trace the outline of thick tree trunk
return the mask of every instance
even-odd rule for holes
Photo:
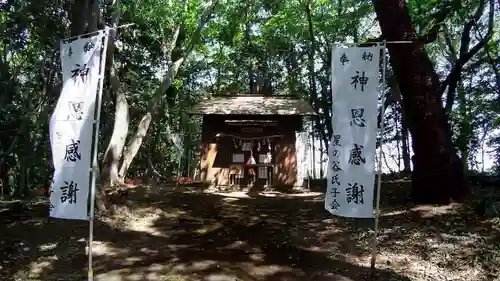
[[[152,120],[152,114],[148,112],[142,118],[139,124],[136,132],[134,136],[130,141],[125,152],[123,157],[123,161],[119,173],[119,177],[124,180],[129,167],[139,150],[146,135]]]
[[[112,135],[105,153],[104,155],[102,177],[103,183],[112,186],[123,183],[123,178],[120,178],[119,173],[119,168],[122,155],[128,133],[129,125],[129,108],[126,96],[118,76],[115,64],[115,43],[117,32],[116,28],[109,32],[111,32],[107,51],[109,60],[106,62],[109,66],[110,89],[115,98],[115,116]],[[114,5],[110,24],[114,27],[118,26],[120,17],[120,1],[116,0]]]
[[[141,146],[151,123],[158,114],[162,99],[165,93],[170,87],[180,68],[195,46],[198,43],[201,36],[201,32],[206,23],[211,17],[218,2],[218,0],[214,0],[210,5],[206,7],[203,13],[196,29],[192,35],[189,45],[184,49],[183,56],[176,58],[174,62],[169,64],[169,68],[167,73],[160,84],[155,91],[152,98],[148,103],[148,110],[141,120],[134,136],[128,143],[126,152],[124,153],[122,165],[120,169],[119,176],[123,178],[126,174],[129,167],[135,157]],[[167,48],[166,54],[167,60],[171,59],[172,52],[176,45],[178,30],[176,35],[173,39],[170,45],[170,48]],[[166,108],[164,110],[168,111],[168,107],[167,103],[164,103]],[[170,132],[169,127],[167,122],[167,131]]]
[[[391,63],[397,77],[400,89],[403,96],[403,104],[407,123],[412,136],[412,142],[415,160],[413,179],[412,198],[417,203],[449,203],[451,199],[461,200],[469,191],[463,172],[462,164],[452,144],[449,125],[441,100],[439,79],[427,54],[422,44],[414,43],[412,44],[387,44],[391,58]],[[400,0],[373,0],[374,5],[384,38],[388,41],[407,40],[417,40],[417,36],[409,15],[406,3]]]
[[[98,0],[89,0],[85,1],[75,0],[72,5],[71,24],[71,35],[73,36],[85,33],[96,31],[98,27],[99,17],[99,6]]]
[[[128,132],[129,120],[129,109],[125,93],[121,90],[116,93],[115,104],[115,117],[113,131],[112,135],[104,156],[102,178],[103,182],[111,186],[123,183],[123,180],[119,175],[119,167],[123,150]]]
[[[155,93],[153,99],[149,102],[148,111],[142,118],[139,124],[136,132],[134,136],[127,145],[127,149],[123,156],[123,161],[120,170],[119,174],[120,178],[124,178],[127,172],[130,165],[137,154],[143,142],[153,118],[157,115],[161,94],[166,92],[171,85],[173,80],[181,66],[184,61],[184,58],[181,58],[174,62],[171,66],[167,74],[162,83],[158,88]],[[171,131],[168,128],[167,131]]]

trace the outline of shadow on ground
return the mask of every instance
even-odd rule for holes
[[[97,221],[95,225],[94,269],[97,280],[109,281],[156,280],[204,280],[208,281],[241,280],[279,281],[318,280],[349,280],[354,281],[369,280],[369,247],[365,227],[371,225],[371,221],[350,221],[332,217],[324,209],[321,197],[305,197],[288,195],[270,197],[258,195],[235,194],[220,195],[170,191],[137,186],[120,204],[127,207],[130,213],[115,218]],[[0,229],[2,256],[1,271],[7,281],[23,275],[37,276],[42,280],[85,280],[87,261],[85,250],[88,227],[86,222],[54,220],[44,218],[47,211],[45,206],[39,206],[17,218],[14,214],[2,215],[2,225]],[[426,221],[420,213],[416,224],[408,225],[414,218],[409,219],[405,213],[396,213],[381,218],[381,240],[391,249],[408,238],[403,231],[393,231],[406,227],[417,228]],[[377,270],[377,280],[394,281],[412,280],[384,265]],[[436,233],[444,233],[447,229],[436,229]]]

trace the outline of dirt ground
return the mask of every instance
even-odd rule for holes
[[[102,281],[233,281],[237,280],[282,281],[369,280],[370,248],[373,220],[353,220],[335,217],[324,211],[321,193],[285,194],[274,193],[260,194],[228,193],[220,195],[186,191],[174,191],[165,187],[139,187],[133,189],[120,205],[120,215],[110,218],[101,218],[95,222],[94,265],[95,280]],[[499,224],[492,220],[484,220],[466,211],[458,204],[441,207],[423,206],[411,206],[401,207],[399,186],[386,184],[382,196],[382,215],[380,219],[379,252],[377,263],[377,280],[392,281],[426,280],[449,281],[454,280],[473,281],[500,280],[500,263]],[[32,205],[31,211],[3,210],[0,214],[0,280],[86,280],[87,268],[86,245],[88,222],[47,219],[47,208],[45,204]]]

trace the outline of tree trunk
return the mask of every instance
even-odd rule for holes
[[[123,178],[120,178],[119,173],[119,166],[128,133],[129,123],[129,108],[126,96],[126,94],[123,89],[117,73],[115,57],[115,42],[118,30],[114,29],[110,31],[110,37],[108,41],[107,57],[108,59],[107,63],[109,67],[110,90],[115,98],[115,117],[113,127],[112,135],[104,155],[103,162],[102,177],[103,183],[107,184],[111,186],[123,183]],[[114,2],[110,25],[114,27],[118,27],[120,16],[120,0]]]
[[[245,44],[247,60],[247,68],[249,83],[249,93],[257,92],[257,85],[255,79],[254,66],[251,58],[253,54],[251,37],[250,32],[251,27],[250,22],[251,8],[250,6],[252,2],[248,1],[245,6],[245,28],[244,32],[245,40]]]
[[[412,172],[411,171],[411,161],[409,147],[408,143],[409,137],[408,130],[406,122],[404,118],[404,112],[401,112],[401,124],[402,148],[403,168],[403,172],[408,173]]]
[[[127,148],[123,156],[123,161],[119,173],[119,177],[123,180],[126,176],[127,171],[136,155],[139,150],[146,135],[152,120],[152,114],[149,112],[144,115],[139,123],[136,133],[127,146]]]
[[[123,156],[123,161],[119,173],[119,177],[124,178],[127,172],[130,165],[137,154],[141,146],[146,135],[150,125],[153,119],[153,117],[157,115],[159,99],[158,101],[157,98],[153,98],[150,102],[148,108],[148,112],[144,115],[139,123],[137,130],[134,136],[127,145],[127,148]],[[156,91],[155,96],[159,98],[159,94],[165,92],[171,85],[180,67],[184,60],[184,58],[181,58],[175,62],[170,68],[167,75],[162,83]]]
[[[104,156],[102,178],[103,182],[111,186],[123,183],[123,178],[120,178],[119,173],[119,167],[122,154],[128,132],[129,120],[129,110],[128,103],[126,99],[126,94],[120,90],[116,92],[115,105],[115,117],[113,131],[112,135]]]
[[[396,162],[398,168],[397,172],[401,172],[401,146],[400,144],[402,137],[401,131],[402,132],[399,122],[401,118],[398,116],[401,115],[401,111],[397,107],[393,106],[392,108],[394,113],[394,120],[396,135],[395,140],[396,138]]]
[[[463,164],[463,168],[464,174],[468,175],[469,169],[468,161],[469,155],[469,146],[472,135],[472,121],[468,112],[467,103],[467,92],[463,84],[462,79],[458,84],[457,88],[459,97],[459,134],[457,138],[457,145],[461,153],[461,159]]]
[[[99,15],[99,0],[88,0],[86,1],[74,0],[72,5],[71,24],[71,35],[74,36],[85,33],[96,31],[98,27]]]
[[[460,81],[462,71],[466,63],[470,61],[488,42],[491,38],[493,33],[494,19],[494,0],[489,0],[488,24],[486,36],[478,35],[482,39],[471,48],[470,49],[471,37],[471,32],[473,28],[480,20],[485,10],[488,0],[480,0],[472,18],[465,24],[462,33],[460,43],[460,48],[458,54],[448,36],[446,42],[455,61],[453,63],[453,67],[444,82],[440,87],[440,91],[442,94],[447,86],[448,90],[446,101],[446,112],[450,113],[454,104],[456,95],[456,90]]]
[[[315,67],[314,62],[316,45],[314,35],[314,28],[312,19],[311,8],[311,1],[308,1],[305,6],[307,22],[308,22],[308,31],[310,44],[308,54],[308,65],[309,87],[309,102],[314,109],[318,114],[318,99],[316,83]],[[319,115],[313,116],[314,120],[314,124],[311,124],[312,128],[313,136],[313,163],[314,161],[313,167],[315,167],[316,160],[315,153],[315,149],[316,151],[314,140],[315,142],[314,134],[316,130],[321,131],[320,116]],[[322,170],[321,165],[321,157],[320,160],[320,177],[322,176],[321,174]],[[316,177],[316,172],[314,168],[313,173],[314,177]]]
[[[201,36],[201,32],[206,22],[210,19],[219,0],[214,0],[211,4],[206,7],[200,19],[196,29],[192,35],[188,46],[183,51],[183,55],[175,59],[175,62],[169,64],[169,68],[167,73],[160,84],[154,92],[152,97],[148,103],[148,110],[141,120],[134,136],[127,145],[127,149],[123,156],[123,162],[118,175],[123,178],[126,174],[129,167],[135,157],[141,146],[151,123],[158,114],[161,105],[161,101],[165,93],[170,87],[180,68],[180,67],[198,42]],[[176,44],[177,37],[175,37],[168,51],[167,57],[171,58],[172,51]],[[166,102],[164,104],[166,108],[164,110],[168,112],[168,106]],[[167,121],[167,132],[170,132],[169,126]]]
[[[397,79],[392,71],[390,77],[388,80],[389,86],[390,84],[393,100],[393,102],[398,104],[398,106],[393,108],[393,110],[398,110],[398,115],[401,126],[400,135],[401,133],[401,141],[402,146],[401,147],[402,151],[401,153],[403,161],[403,173],[408,175],[411,171],[411,160],[409,148],[409,140],[408,127],[405,118],[405,114],[403,105],[401,92],[398,84]]]
[[[26,152],[22,151],[18,158],[19,176],[18,183],[17,185],[14,193],[16,197],[24,198],[27,194],[28,193],[27,186],[27,161]]]
[[[403,98],[404,111],[408,126],[412,136],[412,142],[415,160],[413,175],[412,197],[415,203],[449,203],[451,199],[460,200],[470,192],[464,176],[461,161],[452,144],[449,124],[441,101],[439,79],[427,54],[422,44],[418,43],[412,44],[388,44],[392,67],[396,75]],[[405,1],[396,0],[373,0],[374,5],[384,38],[388,41],[406,40],[419,41],[411,21]]]

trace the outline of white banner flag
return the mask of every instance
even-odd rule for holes
[[[333,97],[332,114],[332,123],[333,133],[328,150],[329,158],[327,176],[328,183],[325,198],[325,208],[332,214],[345,217],[366,218],[374,218],[373,207],[375,168],[375,160],[377,125],[377,96],[379,81],[379,69],[380,47],[353,47],[349,48],[334,48],[332,54],[332,93]]]
[[[49,129],[54,171],[50,195],[50,216],[56,218],[89,220],[88,203],[90,180],[90,173],[94,112],[100,75],[100,59],[103,48],[102,40],[106,33],[102,31],[97,35],[86,38],[80,38],[67,43],[61,43],[61,61],[63,81],[62,90],[50,120]]]

